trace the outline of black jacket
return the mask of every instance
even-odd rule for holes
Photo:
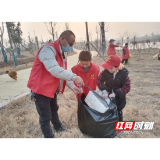
[[[119,110],[121,110],[125,107],[126,103],[126,95],[130,90],[130,80],[128,76],[129,73],[127,69],[125,68],[121,69],[123,70],[119,70],[119,71],[116,75],[114,81],[113,78],[113,73],[111,73],[107,70],[106,69],[102,71],[98,77],[97,81],[97,85],[100,90],[108,90],[106,91],[109,92],[110,95],[112,93],[112,89],[116,96],[115,97],[116,103]]]

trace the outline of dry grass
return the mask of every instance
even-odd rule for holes
[[[35,105],[30,99],[30,95],[27,96],[22,98],[0,109],[0,137],[3,138],[39,138],[43,137],[43,136],[40,129],[39,122],[39,118],[36,110]],[[58,103],[60,107],[59,112],[59,116],[63,125],[63,126],[67,128],[67,131],[62,133],[56,134],[55,132],[55,136],[60,138],[75,137],[87,137],[81,133],[78,128],[77,119],[77,113],[76,115],[77,109],[77,102],[75,99],[75,97],[71,91],[67,88],[66,87],[66,91],[64,95],[59,95],[58,98]]]
[[[152,131],[144,131],[142,135],[140,134],[127,135],[125,134],[118,135],[117,138],[156,138],[160,137],[160,102],[159,98],[160,92],[160,85],[159,81],[160,77],[160,61],[156,60],[152,60],[153,53],[149,53],[142,51],[140,61],[137,54],[133,54],[132,62],[131,65],[126,65],[126,67],[130,72],[129,76],[131,80],[131,90],[127,96],[127,104],[123,111],[124,116],[124,120],[130,121],[134,121],[155,122],[154,126]],[[0,138],[42,138],[43,136],[40,129],[39,122],[38,114],[36,110],[34,102],[30,101],[30,96],[26,96],[0,109]],[[89,137],[82,134],[78,128],[77,117],[77,102],[73,93],[67,88],[66,89],[64,95],[58,95],[58,103],[60,107],[59,112],[59,116],[62,123],[65,128],[67,128],[67,131],[60,133],[55,133],[55,137],[60,138],[84,138]],[[93,58],[93,62],[98,65],[104,62],[98,55],[97,57]]]

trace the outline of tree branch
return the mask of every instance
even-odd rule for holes
[[[51,31],[48,29],[46,22],[44,22],[48,31],[49,34],[52,35]]]

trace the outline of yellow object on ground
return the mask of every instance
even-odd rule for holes
[[[128,59],[128,64],[132,63],[131,62],[131,58]]]
[[[131,58],[133,57],[129,52],[129,55],[128,64],[131,64]]]
[[[132,54],[129,53],[129,58],[132,58]]]
[[[155,60],[158,60],[158,54],[157,54],[153,56],[154,61]]]
[[[131,63],[131,58],[133,57],[132,54],[129,53],[128,65],[129,64]]]

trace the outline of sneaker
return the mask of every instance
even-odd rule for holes
[[[58,128],[54,128],[56,132],[62,132],[66,130],[66,129],[61,126],[61,127],[57,129]]]

